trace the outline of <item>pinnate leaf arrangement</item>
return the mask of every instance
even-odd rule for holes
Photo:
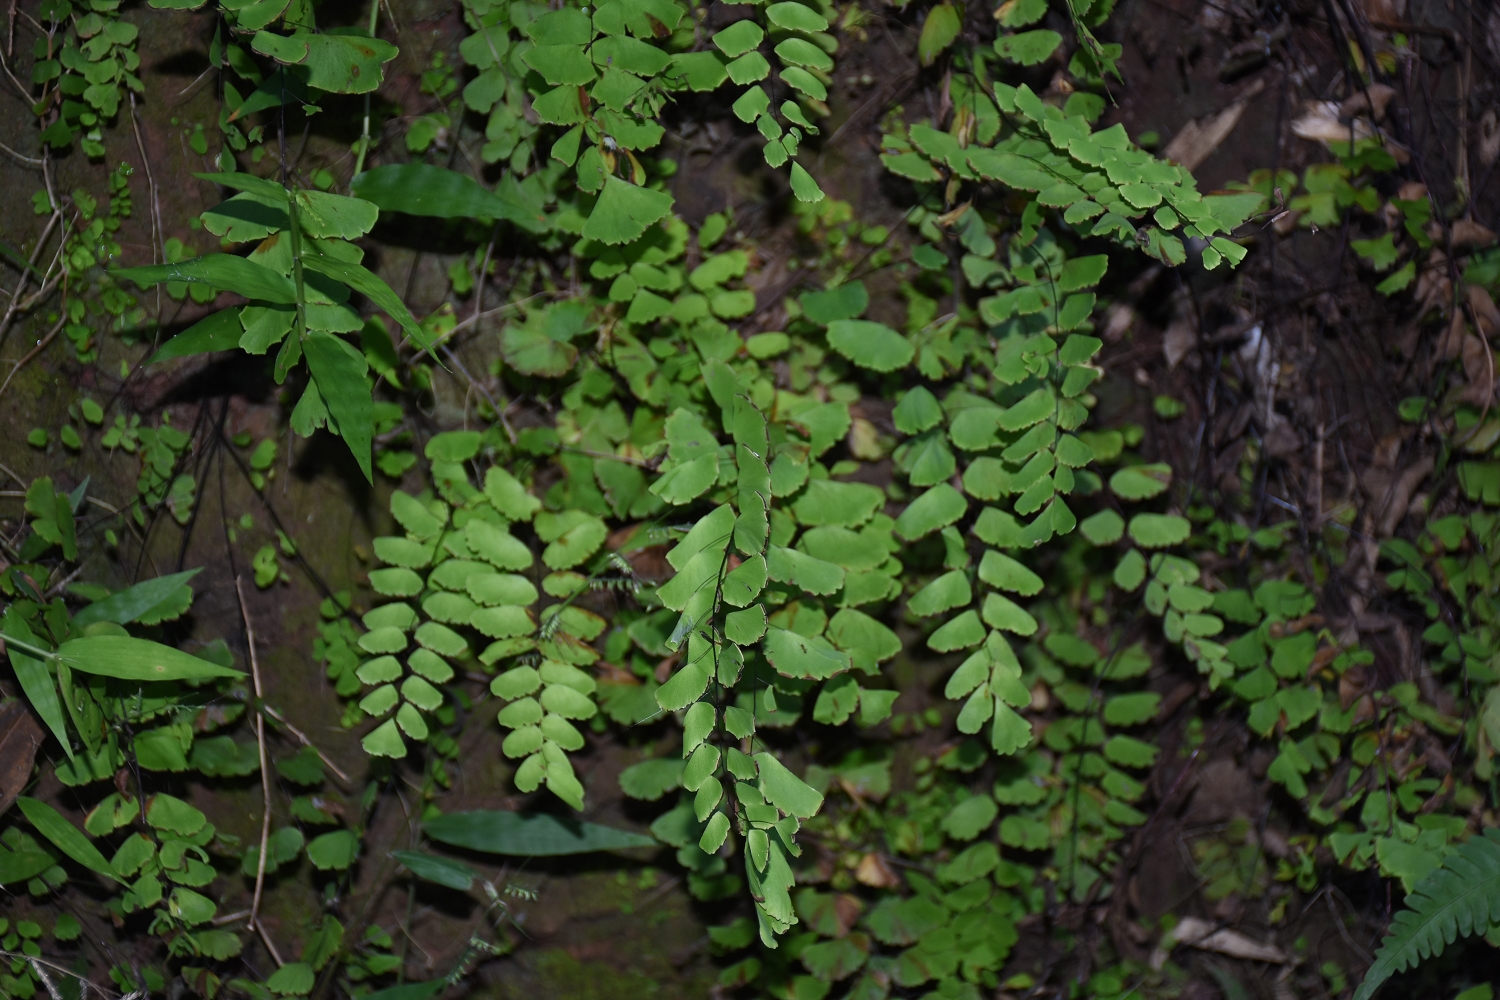
[[[367,28],[320,28],[307,0],[222,3],[210,56],[223,81],[218,169],[196,175],[229,193],[198,220],[224,251],[109,272],[115,280],[208,304],[225,290],[240,295],[161,346],[151,363],[227,350],[261,358],[294,393],[291,429],[341,437],[366,481],[400,480],[418,463],[406,414],[435,366],[457,365],[452,310],[417,319],[365,255],[382,217],[441,218],[571,264],[573,280],[518,282],[498,329],[483,333],[502,387],[557,403],[518,428],[506,403],[486,395],[477,427],[427,437],[422,471],[389,494],[390,532],[373,540],[368,601],[329,596],[315,648],[376,775],[419,763],[426,840],[510,859],[670,845],[696,899],[751,898],[755,913],[709,929],[724,988],[822,998],[839,982],[860,998],[928,987],[955,998],[994,989],[1025,917],[1107,894],[1160,749],[1141,737],[1164,700],[1147,685],[1157,633],[1197,668],[1205,691],[1275,749],[1268,773],[1317,830],[1290,846],[1274,878],[1311,888],[1316,851],[1402,881],[1409,894],[1357,999],[1461,937],[1485,932],[1499,911],[1500,833],[1470,836],[1476,791],[1406,774],[1393,787],[1383,733],[1464,732],[1408,684],[1351,702],[1342,689],[1374,656],[1315,627],[1315,598],[1278,561],[1289,527],[1249,530],[1186,504],[1170,465],[1141,459],[1142,428],[1091,426],[1102,348],[1093,322],[1109,260],[1097,240],[1210,271],[1245,259],[1239,228],[1271,198],[1266,178],[1204,196],[1189,171],[1138,148],[1119,125],[1096,130],[1120,48],[1094,37],[1113,4],[1070,2],[1072,92],[1043,100],[1013,70],[1046,63],[1064,43],[1041,0],[1009,0],[993,13],[999,36],[977,43],[963,7],[939,2],[922,11],[917,61],[942,68],[952,112],[938,120],[886,118],[878,157],[909,194],[910,240],[856,221],[851,205],[825,196],[812,168],[840,47],[859,26],[858,11],[796,0],[706,9],[671,0],[611,0],[599,5],[462,0],[464,84],[438,59],[421,86],[444,106],[409,123],[406,161],[364,167],[373,144],[368,111],[348,187],[251,173],[276,115],[376,91],[398,50]],[[390,935],[373,925],[353,944],[331,908],[351,883],[378,789],[346,812],[328,807],[323,758],[312,746],[274,761],[294,818],[243,847],[182,798],[117,789],[96,802],[80,830],[46,801],[23,795],[0,841],[0,881],[46,897],[78,866],[112,883],[111,917],[147,913],[189,988],[209,999],[225,984],[248,995],[308,996],[337,969],[356,991],[402,968]],[[264,749],[215,730],[266,710],[224,648],[194,656],[156,640],[193,605],[192,570],[87,597],[76,611],[34,585],[81,558],[77,496],[41,477],[25,493],[27,575],[4,575],[6,651],[21,691],[63,753],[55,772],[65,785],[104,787],[122,769],[271,781]],[[669,103],[721,100],[788,192],[800,237],[821,253],[780,304],[761,301],[768,264],[722,212],[693,227],[674,212],[675,161],[660,155]],[[590,790],[578,758],[596,733],[662,724],[675,752],[640,760],[618,778],[627,797],[664,805],[648,836],[562,817],[485,810],[440,816],[434,801],[459,751],[456,720],[484,679],[514,789],[585,810]],[[141,88],[134,32],[109,1],[44,4],[52,31],[37,57],[45,142],[102,156],[101,130]],[[1423,637],[1443,661],[1487,680],[1493,517],[1436,519],[1414,545],[1386,542],[1389,581],[1434,621]],[[218,979],[244,942],[216,925],[216,860],[260,884],[307,857],[331,907],[300,955],[260,982]],[[940,689],[957,731],[908,791],[892,793],[891,757],[871,731],[918,732],[945,713],[899,712],[898,670],[915,658],[948,658]],[[412,877],[478,895],[493,935],[473,937],[457,970],[386,1000],[422,1000],[510,944],[503,891],[466,863],[411,846],[390,855]],[[192,438],[119,420],[102,442],[143,456],[135,523],[164,509],[189,522],[195,482],[175,472]],[[484,120],[483,179],[426,160],[463,112]],[[1199,557],[1235,545],[1265,555],[1243,581],[1212,579]],[[1491,466],[1473,460],[1458,475],[1470,501],[1500,503]],[[1487,780],[1498,735],[1488,692],[1474,775]],[[1455,597],[1484,593],[1451,629],[1433,598],[1439,577]],[[1382,270],[1397,260],[1391,239],[1353,244]],[[900,267],[900,301],[868,290],[886,267]],[[269,545],[252,565],[262,587],[282,577]],[[837,761],[808,748],[808,732],[854,748]],[[263,488],[277,445],[263,441],[250,461]],[[740,335],[773,307],[786,328]],[[463,260],[450,273],[458,296],[476,287]],[[201,10],[204,0],[149,0],[156,9]],[[0,988],[35,989],[22,966]],[[865,401],[891,402],[880,427]],[[1096,976],[1097,996],[1126,989]]]

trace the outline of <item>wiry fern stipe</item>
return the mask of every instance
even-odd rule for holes
[[[1494,917],[1500,916],[1500,829],[1490,829],[1457,849],[1407,897],[1407,907],[1394,917],[1382,946],[1353,1000],[1368,1000],[1387,979],[1443,952],[1457,938],[1485,932]]]

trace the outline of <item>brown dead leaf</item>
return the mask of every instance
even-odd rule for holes
[[[1162,349],[1169,368],[1173,368],[1196,347],[1198,338],[1195,324],[1191,318],[1184,317],[1173,321],[1163,335]]]
[[[1413,201],[1428,198],[1428,190],[1423,183],[1416,181],[1407,181],[1400,185],[1397,192],[1397,198],[1406,201]]]
[[[1239,99],[1216,114],[1186,123],[1163,151],[1164,158],[1177,162],[1187,169],[1194,170],[1212,154],[1234,129],[1248,105],[1250,99],[1263,89],[1264,81],[1258,78]]]
[[[1500,332],[1500,310],[1487,290],[1476,284],[1470,284],[1468,288],[1469,304],[1481,334],[1491,338]]]
[[[862,884],[877,888],[896,889],[902,884],[900,879],[883,857],[872,852],[866,854],[860,861],[855,872],[855,879]]]
[[[44,732],[24,701],[12,700],[0,705],[0,816],[7,811],[29,781],[37,749],[45,738]]]
[[[618,685],[639,685],[642,681],[634,673],[617,665],[603,661],[598,661],[594,666],[595,675],[600,683]]]
[[[1132,327],[1136,317],[1135,311],[1129,303],[1123,302],[1116,302],[1106,310],[1101,337],[1108,343],[1118,343]]]
[[[1350,118],[1357,115],[1373,113],[1373,118],[1377,121],[1383,120],[1388,106],[1396,92],[1394,88],[1386,84],[1374,83],[1350,96],[1339,108],[1340,118]]]
[[[841,938],[847,935],[865,908],[865,904],[857,897],[847,893],[838,893],[833,900],[833,909],[839,932],[834,936]]]
[[[1461,219],[1452,223],[1452,240],[1455,247],[1465,246],[1480,247],[1487,246],[1495,242],[1497,238],[1495,232],[1472,220]]]
[[[1434,310],[1446,314],[1452,299],[1452,288],[1451,281],[1447,274],[1447,257],[1440,251],[1435,249],[1429,254],[1428,267],[1419,271],[1414,294],[1419,304],[1419,315]],[[1457,340],[1454,344],[1455,350],[1453,356],[1457,356]]]
[[[1178,923],[1171,933],[1178,943],[1236,958],[1278,964],[1286,963],[1287,959],[1284,953],[1273,945],[1261,943],[1238,931],[1230,929],[1216,929],[1212,923],[1197,917],[1185,917]]]
[[[1462,343],[1462,363],[1470,389],[1474,390],[1473,395],[1478,397],[1475,403],[1482,406],[1485,400],[1494,390],[1495,380],[1492,355],[1482,339],[1472,334],[1467,334]]]
[[[1369,468],[1361,475],[1361,482],[1370,497],[1377,520],[1377,538],[1389,538],[1402,518],[1406,515],[1412,495],[1418,485],[1430,475],[1434,467],[1432,456],[1424,456],[1405,469],[1398,472],[1389,468]]]
[[[1262,437],[1266,456],[1273,458],[1288,458],[1301,450],[1303,442],[1289,421],[1283,419]]]
[[[1393,25],[1405,22],[1406,16],[1407,0],[1363,0],[1363,5],[1366,16],[1371,23],[1379,25]]]
[[[1463,315],[1456,312],[1434,346],[1438,356],[1446,360],[1452,360],[1462,355],[1464,340],[1467,335],[1467,330]]]
[[[1478,139],[1477,154],[1483,166],[1490,167],[1500,158],[1500,117],[1495,108],[1491,107],[1485,111],[1478,122]]]
[[[658,683],[665,683],[671,675],[673,670],[683,655],[683,647],[670,654],[659,662],[654,671],[654,676]]]
[[[1376,136],[1373,127],[1366,119],[1358,117],[1341,118],[1340,104],[1330,101],[1307,101],[1303,107],[1303,113],[1291,123],[1292,132],[1299,137],[1310,141],[1346,143]]]

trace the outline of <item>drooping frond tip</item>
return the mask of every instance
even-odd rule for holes
[[[1374,962],[1353,1000],[1368,1000],[1388,978],[1440,953],[1458,938],[1485,932],[1494,917],[1500,916],[1500,829],[1491,828],[1458,848],[1407,897],[1406,908],[1395,916]]]

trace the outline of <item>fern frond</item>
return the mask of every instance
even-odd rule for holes
[[[1388,978],[1440,953],[1458,938],[1485,932],[1493,919],[1500,918],[1500,829],[1490,829],[1454,850],[1406,899],[1406,908],[1395,916],[1375,960],[1353,1000],[1368,1000]]]

